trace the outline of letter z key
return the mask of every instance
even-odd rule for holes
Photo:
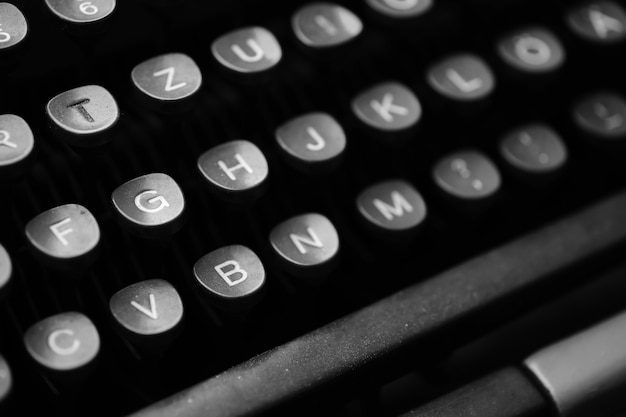
[[[167,113],[178,112],[188,109],[202,84],[202,75],[196,63],[189,56],[179,53],[172,53],[158,56],[143,62],[133,69],[131,75],[132,81],[142,99],[157,110]]]

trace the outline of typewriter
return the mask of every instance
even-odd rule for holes
[[[626,4],[617,0],[463,0],[206,1],[182,0],[0,0],[0,416],[237,416],[260,415],[323,416],[619,416],[626,412],[626,318],[619,313],[626,309],[626,171]]]

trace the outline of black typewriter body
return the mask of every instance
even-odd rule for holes
[[[31,127],[34,149],[17,173],[0,164],[0,243],[9,255],[13,273],[0,298],[0,354],[11,369],[11,388],[0,408],[0,415],[126,416],[240,365],[253,370],[275,347],[301,340],[338,320],[525,234],[554,223],[620,191],[626,183],[626,135],[605,136],[582,125],[575,114],[584,101],[605,93],[622,99],[626,93],[626,42],[597,43],[578,34],[567,21],[570,12],[584,3],[557,1],[435,1],[425,13],[406,19],[385,15],[364,0],[336,0],[363,23],[357,37],[334,47],[316,48],[305,44],[294,32],[294,14],[311,1],[162,1],[118,0],[112,15],[87,30],[54,14],[45,0],[11,0],[28,21],[28,35],[20,48],[0,56],[0,115],[18,115]],[[370,355],[364,363],[352,364],[350,350],[338,351],[337,371],[322,384],[294,389],[275,403],[269,401],[230,415],[396,415],[496,368],[518,362],[534,350],[623,309],[624,279],[606,278],[593,288],[594,279],[623,262],[623,250],[616,241],[602,254],[558,271],[557,278],[505,295],[419,340]],[[29,328],[47,318],[74,311],[89,317],[99,336],[98,354],[80,369],[54,370],[36,360],[24,340]],[[43,254],[26,232],[32,219],[50,209],[73,203],[86,208],[97,222],[100,236],[83,265]],[[181,319],[164,337],[135,334],[114,317],[111,298],[121,290],[145,280],[166,280],[179,295]],[[128,181],[152,174],[167,174],[185,195],[175,227],[154,234],[142,224],[130,224],[114,201],[113,192]],[[64,92],[83,86],[102,86],[115,100],[120,114],[102,139],[86,146],[51,119],[50,100]],[[155,57],[175,53],[192,58],[201,73],[202,83],[186,107],[169,112],[170,102],[145,99],[131,76],[135,67]],[[267,176],[252,196],[221,190],[204,175],[197,160],[207,151],[236,140],[253,143],[267,161]],[[338,238],[338,252],[318,269],[287,260],[270,236],[278,224],[312,212],[330,220]],[[345,149],[325,166],[292,158],[278,142],[277,129],[300,116],[318,113],[330,114],[345,134]],[[201,283],[201,257],[238,244],[257,254],[264,272],[261,288],[241,297],[222,296]],[[215,57],[214,41],[228,33],[250,27],[263,27],[277,39],[282,52],[278,65],[257,74],[233,71]],[[355,99],[372,87],[395,82],[413,93],[421,107],[415,123],[397,130],[367,124],[357,113]],[[503,138],[530,124],[548,126],[566,148],[562,164],[549,173],[517,166],[504,156]],[[479,58],[490,69],[494,87],[477,100],[449,97],[433,86],[431,69],[449,57],[470,55]],[[498,45],[511,32],[543,28],[556,38],[563,53],[563,62],[544,72],[521,69],[503,58]],[[472,175],[470,161],[444,159],[463,151],[486,157],[499,176],[492,194],[475,197],[449,191],[437,175],[437,164],[445,160],[457,176]],[[424,207],[392,199],[382,203],[382,221],[366,216],[358,201],[365,189],[399,180],[417,190]],[[425,213],[404,231],[380,226],[380,222],[420,210]],[[322,246],[316,235],[304,232],[291,241],[302,253]],[[228,292],[242,276],[235,264],[222,264]],[[157,306],[146,297],[135,300],[141,314],[156,317]],[[393,109],[382,95],[379,103],[391,117],[402,116],[408,106]],[[176,90],[176,72],[164,72],[154,78]],[[256,380],[258,384],[284,388],[291,379]],[[218,398],[214,414],[208,405],[201,415],[229,415]],[[375,325],[362,323],[364,350]],[[490,175],[471,184],[478,194],[492,179]],[[620,107],[597,110],[595,116],[610,118]],[[241,386],[242,405],[257,385]],[[70,238],[72,233],[58,225],[56,239]],[[343,350],[340,337],[326,342]],[[395,320],[392,313],[376,320]],[[151,190],[142,184],[136,194]],[[310,352],[311,364],[321,358]]]

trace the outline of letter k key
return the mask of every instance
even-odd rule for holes
[[[373,87],[363,92],[354,99],[352,103],[352,109],[357,118],[368,126],[380,131],[387,132],[396,132],[406,130],[416,125],[421,116],[421,106],[418,100],[411,90],[405,86],[395,82],[387,82]]]

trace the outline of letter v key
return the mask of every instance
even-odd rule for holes
[[[157,314],[155,298],[154,294],[150,293],[149,296],[150,305],[150,309],[149,310],[145,307],[135,301],[134,300],[130,302],[131,305],[138,310],[149,317],[154,320],[158,320],[158,314]]]

